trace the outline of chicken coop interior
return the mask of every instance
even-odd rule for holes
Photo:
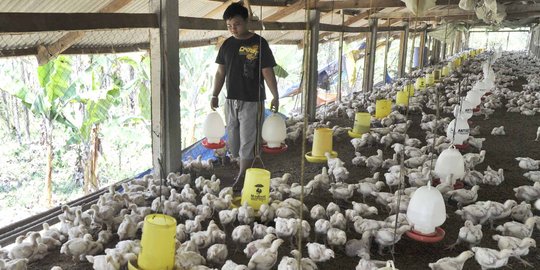
[[[252,165],[246,172],[241,193],[231,187],[239,170],[238,158],[230,154],[225,108],[225,86],[219,96],[219,106],[214,112],[210,105],[219,47],[232,37],[222,16],[233,0],[0,0],[0,114],[2,146],[0,184],[0,270],[43,269],[241,270],[348,269],[450,270],[473,269],[540,269],[540,254],[536,242],[540,237],[540,1],[531,0],[242,0],[249,13],[249,30],[267,40],[274,56],[280,106],[277,112],[270,110],[271,95],[267,91],[260,146],[258,139]],[[79,191],[62,197],[73,186]],[[106,170],[124,171],[113,175]]]

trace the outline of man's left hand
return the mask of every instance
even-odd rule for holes
[[[277,113],[278,112],[279,104],[279,99],[277,98],[273,98],[271,102],[271,104],[270,108],[272,111]]]

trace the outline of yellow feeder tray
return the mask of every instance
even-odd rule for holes
[[[133,265],[131,261],[128,264],[128,269],[133,270],[174,269],[175,261],[175,253],[176,219],[170,216],[161,214],[150,214],[145,217],[141,242],[141,249],[136,265]]]
[[[311,151],[307,153],[306,152],[305,157],[308,162],[315,163],[322,163],[327,162],[327,157],[325,156],[313,156]],[[332,158],[336,158],[338,155],[339,154],[335,151],[331,151],[330,154],[330,155]]]
[[[230,209],[237,208],[241,206],[241,196],[234,196],[232,201],[231,204],[231,205]]]

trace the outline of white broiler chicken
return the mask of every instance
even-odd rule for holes
[[[502,250],[500,251],[488,248],[477,247],[473,247],[472,250],[475,254],[475,258],[478,263],[481,266],[482,270],[495,268],[499,268],[506,265],[508,262],[509,257],[513,255],[513,251],[509,249]]]
[[[525,223],[521,223],[513,221],[504,223],[503,225],[499,225],[496,229],[497,231],[502,233],[502,235],[507,236],[511,236],[516,237],[521,239],[532,236],[533,231],[535,223],[540,222],[540,217],[534,216],[527,219]]]
[[[250,205],[249,207],[248,201],[244,202],[242,206],[238,208],[237,220],[242,224],[252,224],[255,220],[255,211]]]
[[[380,191],[385,185],[383,181],[379,181],[375,183],[365,182],[361,182],[357,184],[357,192],[361,194],[362,194],[363,200],[365,202],[366,197],[371,196],[371,193]]]
[[[359,215],[363,217],[367,216],[376,215],[378,214],[378,210],[376,207],[372,206],[370,206],[364,203],[360,203],[352,201],[353,209],[353,210],[357,212],[358,214]]]
[[[383,154],[382,150],[378,149],[377,150],[377,154],[369,157],[366,160],[366,167],[370,168],[371,172],[373,172],[375,171],[382,166],[383,160]]]
[[[479,150],[482,150],[483,142],[487,139],[485,138],[475,138],[471,136],[470,136],[467,141],[471,146]]]
[[[429,263],[428,265],[431,269],[432,270],[462,270],[465,263],[468,259],[474,256],[474,252],[473,252],[469,250],[462,252],[461,254],[456,257],[445,257],[438,260],[437,262],[433,263]]]
[[[327,243],[332,247],[340,246],[344,245],[347,241],[346,232],[337,228],[330,228],[327,232]]]
[[[498,241],[498,246],[500,250],[507,249],[511,249],[514,253],[513,257],[515,257],[521,261],[525,266],[534,267],[532,265],[521,258],[521,256],[526,256],[529,252],[529,247],[536,247],[536,241],[533,239],[528,237],[522,239],[514,237],[508,236],[501,236],[496,234],[492,236],[493,240]]]
[[[333,228],[337,228],[342,230],[346,230],[347,225],[347,221],[345,217],[342,213],[338,212],[335,212],[330,218],[330,223]]]
[[[513,190],[515,193],[515,197],[518,199],[528,202],[537,201],[535,200],[540,199],[540,182],[535,182],[533,186],[526,185],[513,188]]]
[[[269,270],[276,264],[278,255],[278,250],[281,245],[284,241],[281,239],[277,239],[272,242],[271,248],[266,249],[262,249],[256,252],[250,259],[248,265],[248,269],[261,270]]]
[[[339,184],[331,184],[330,190],[329,190],[335,200],[343,200],[347,201],[353,196],[355,187],[357,187],[353,184],[350,184],[343,183]]]
[[[240,265],[236,263],[231,260],[227,260],[223,266],[222,266],[221,270],[248,270],[247,266],[245,265]]]
[[[459,210],[456,210],[455,213],[461,216],[463,220],[469,220],[473,222],[473,224],[484,224],[489,218],[489,206],[490,202],[488,200],[488,202],[481,205],[477,204],[469,205]]]
[[[93,242],[91,234],[86,234],[81,238],[75,238],[70,240],[63,244],[60,250],[60,253],[65,254],[72,257],[73,260],[79,261],[84,259],[87,254],[92,248]],[[93,255],[92,253],[87,255]]]
[[[483,238],[482,226],[481,224],[475,225],[469,220],[467,220],[462,228],[460,228],[456,242],[448,247],[448,249],[452,249],[457,245],[461,244],[462,243],[467,243],[470,249],[471,248],[477,245],[481,242],[482,236]]]
[[[533,216],[531,209],[532,208],[531,204],[525,202],[521,202],[520,204],[513,207],[511,211],[511,216],[513,220],[521,222],[525,222],[528,218]]]
[[[243,251],[246,255],[249,258],[259,250],[261,249],[265,249],[270,248],[270,247],[272,243],[277,237],[276,235],[272,234],[267,234],[261,239],[255,240],[247,244],[245,249]]]
[[[523,176],[527,178],[529,180],[535,182],[540,182],[540,171],[530,171],[523,174]]]
[[[517,205],[517,202],[513,200],[506,200],[504,204],[497,202],[490,202],[489,208],[490,214],[489,213],[489,218],[491,229],[494,229],[493,224],[495,220],[503,219],[509,216],[510,216],[512,208]]]
[[[453,190],[446,193],[451,196],[450,197],[450,198],[458,202],[458,207],[460,208],[465,205],[467,205],[473,203],[477,200],[478,196],[478,191],[480,187],[478,185],[474,185],[470,190],[463,189]]]
[[[0,269],[4,270],[25,270],[27,269],[28,259],[19,259],[9,260],[7,261],[3,259],[0,259]]]
[[[375,241],[378,245],[378,249],[379,255],[383,255],[383,249],[392,245],[398,242],[403,234],[411,229],[411,225],[406,225],[399,227],[394,233],[394,228],[382,228],[378,230],[374,233],[374,237]]]
[[[521,168],[527,170],[538,170],[540,165],[540,160],[535,160],[531,158],[527,157],[516,157],[515,160],[519,161],[518,166]]]
[[[41,236],[38,234],[31,234],[29,238],[30,238],[30,242],[26,242],[22,240],[24,240],[24,236],[18,236],[14,245],[8,252],[8,256],[11,260],[20,259],[27,259],[31,262],[35,253],[36,255],[39,244],[38,245],[37,238]]]
[[[499,136],[506,135],[505,133],[504,126],[499,126],[501,127],[496,127],[491,131],[491,135]]]
[[[226,245],[224,244],[214,244],[208,248],[206,258],[207,262],[212,263],[215,265],[221,265],[224,263],[228,256],[228,250]]]
[[[247,244],[252,241],[252,231],[250,226],[248,225],[242,225],[235,227],[231,235],[232,240],[239,246]]]
[[[312,220],[316,220],[325,218],[326,216],[326,211],[324,207],[319,204],[317,204],[313,206],[310,211],[310,216]]]
[[[475,167],[480,164],[484,161],[486,152],[485,150],[481,150],[480,153],[468,153],[464,155],[463,156],[464,161],[465,165],[465,168],[470,170],[474,170]]]
[[[317,243],[308,243],[306,244],[307,248],[309,257],[315,262],[325,262],[335,257],[334,252],[333,250],[328,248],[324,245]]]
[[[363,156],[360,152],[355,152],[355,156],[351,161],[352,164],[356,166],[365,166],[365,164],[367,157]]]
[[[497,185],[501,184],[504,180],[504,170],[501,168],[496,171],[490,168],[492,167],[488,166],[487,167],[485,172],[484,170],[484,177],[483,182],[484,184],[493,185]]]

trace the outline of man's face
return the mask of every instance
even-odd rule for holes
[[[247,27],[247,21],[243,19],[243,18],[239,16],[236,16],[232,18],[227,20],[226,19],[227,28],[230,33],[236,38],[241,38],[248,32]]]

